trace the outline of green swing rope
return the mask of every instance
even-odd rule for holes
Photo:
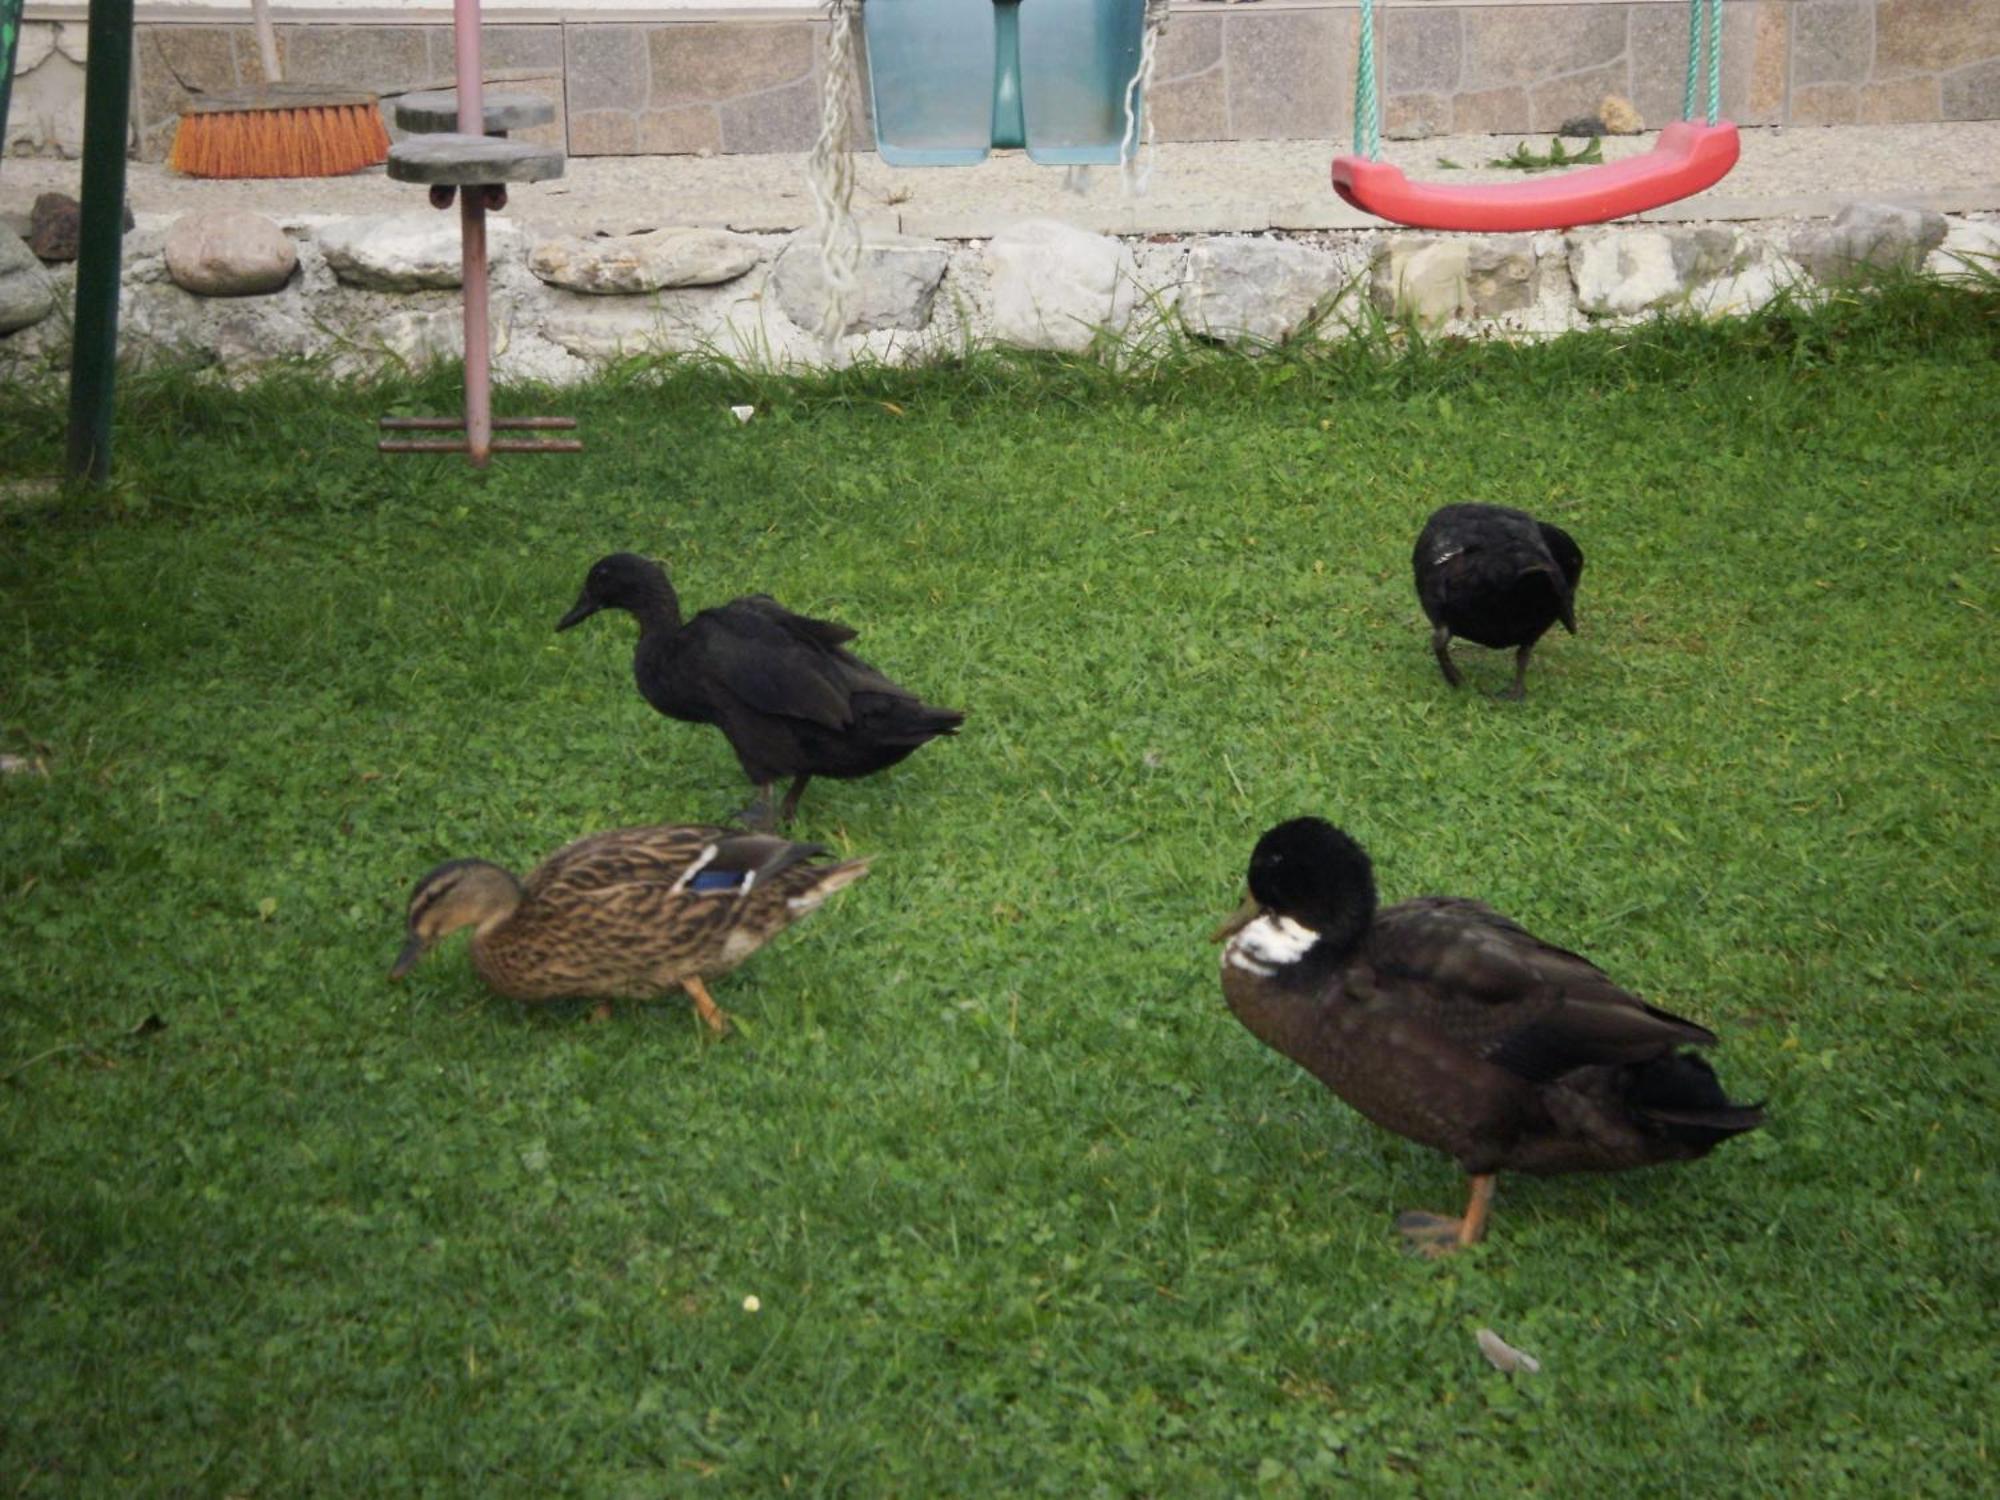
[[[1703,15],[1704,5],[1708,13],[1707,29],[1708,37],[1706,123],[1711,126],[1717,124],[1720,113],[1720,63],[1722,44],[1722,10],[1719,0],[1689,0],[1689,52],[1685,80],[1683,118],[1693,120],[1697,102],[1697,81],[1702,69]]]
[[[1380,111],[1377,93],[1374,48],[1374,0],[1362,0],[1359,10],[1359,42],[1353,135],[1355,154],[1371,159],[1380,159]]]
[[[1720,69],[1723,16],[1721,0],[1690,0],[1689,51],[1685,81],[1683,119],[1695,119],[1699,83],[1703,76],[1703,41],[1706,33],[1706,124],[1715,125],[1720,117]],[[1359,7],[1358,57],[1353,130],[1354,154],[1373,160],[1380,158],[1381,114],[1375,59],[1375,12],[1378,0],[1361,0]]]

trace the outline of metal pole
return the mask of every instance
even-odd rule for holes
[[[491,450],[489,291],[486,248],[486,189],[478,184],[460,189],[462,249],[465,417],[466,452],[473,467],[485,467]],[[459,133],[475,137],[484,137],[483,96],[479,0],[454,0],[454,32]]]
[[[0,156],[4,156],[6,144],[6,127],[9,111],[12,83],[25,0],[0,0]]]
[[[69,411],[68,464],[71,475],[99,483],[109,478],[132,60],[133,0],[91,0],[89,12],[81,215]]]

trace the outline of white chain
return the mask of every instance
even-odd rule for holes
[[[1169,0],[1145,0],[1140,61],[1124,92],[1123,108],[1125,124],[1120,147],[1121,172],[1127,196],[1143,195],[1147,189],[1156,156],[1156,126],[1154,112],[1149,108],[1145,110],[1145,166],[1139,167],[1138,117],[1141,98],[1150,94],[1158,43],[1167,22]]]
[[[837,340],[845,332],[848,310],[858,279],[862,237],[851,207],[855,183],[854,161],[846,140],[854,99],[853,35],[863,0],[827,0],[829,35],[819,133],[808,159],[808,181],[816,206],[820,259],[827,301],[818,330],[826,357],[830,360]]]

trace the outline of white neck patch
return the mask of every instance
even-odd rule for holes
[[[1234,967],[1265,977],[1301,959],[1319,938],[1320,933],[1287,917],[1266,912],[1254,919],[1237,933],[1226,950],[1225,961]]]

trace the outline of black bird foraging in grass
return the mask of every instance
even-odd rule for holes
[[[1516,700],[1525,696],[1525,672],[1534,644],[1558,620],[1574,635],[1574,594],[1584,565],[1581,550],[1567,532],[1514,508],[1465,502],[1442,507],[1429,518],[1416,543],[1413,558],[1416,587],[1424,611],[1433,625],[1433,649],[1447,683],[1457,688],[1462,680],[1449,652],[1454,634],[1492,648],[1514,647],[1517,651],[1514,682],[1502,696]]]
[[[633,669],[640,692],[656,710],[674,719],[715,725],[726,735],[757,795],[742,814],[754,827],[771,828],[773,783],[782,776],[793,778],[775,822],[788,825],[811,777],[859,778],[892,766],[932,738],[957,732],[965,714],[926,703],[845,649],[857,633],[844,625],[794,614],[767,595],[748,595],[682,620],[679,601],[662,564],[633,554],[617,552],[594,563],[576,603],[555,626],[561,632],[605,608],[624,609],[640,622]]]
[[[1761,1107],[1731,1103],[1705,1060],[1685,1049],[1717,1043],[1709,1030],[1640,1001],[1579,955],[1550,945],[1480,902],[1426,896],[1378,910],[1371,863],[1359,844],[1323,819],[1300,818],[1275,826],[1258,841],[1248,868],[1249,899],[1221,930],[1223,994],[1232,1011],[1259,1040],[1296,1062],[1373,1123],[1456,1158],[1471,1180],[1468,1207],[1460,1219],[1411,1213],[1396,1222],[1414,1249],[1436,1256],[1481,1239],[1497,1172],[1543,1174],[1617,1170],[1699,1158],[1730,1137],[1762,1124]]]

